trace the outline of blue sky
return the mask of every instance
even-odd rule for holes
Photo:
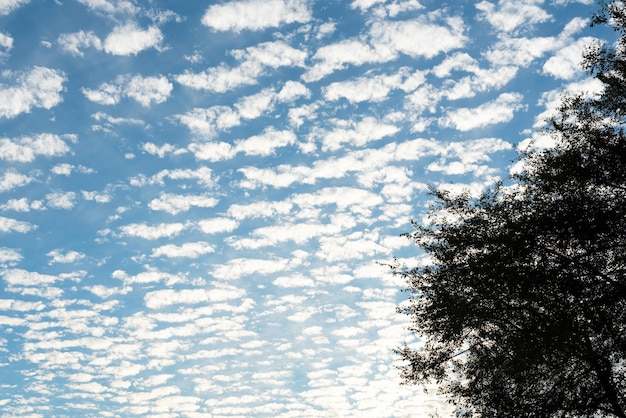
[[[396,313],[403,283],[378,264],[397,257],[411,266],[420,261],[416,247],[398,235],[411,230],[409,219],[422,220],[429,201],[428,185],[475,192],[515,170],[516,148],[549,144],[538,130],[558,104],[562,90],[593,92],[599,86],[577,67],[585,45],[606,33],[588,25],[596,6],[592,0],[520,0],[439,2],[427,0],[242,0],[238,1],[0,0],[0,391],[0,417],[98,416],[195,417],[420,416],[449,413],[445,400],[418,387],[400,386],[393,349],[404,343],[420,344],[407,330],[408,320]]]

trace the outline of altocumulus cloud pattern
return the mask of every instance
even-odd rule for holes
[[[376,262],[419,259],[411,243],[398,236],[425,212],[428,184],[475,191],[516,169],[513,159],[519,147],[547,145],[536,131],[555,108],[562,90],[593,92],[598,87],[577,67],[585,45],[602,35],[587,27],[595,6],[592,0],[519,0],[442,2],[426,0],[234,0],[228,1],[0,0],[0,417],[121,417],[348,416],[395,417],[450,413],[444,399],[415,387],[400,386],[393,349],[404,342],[415,343],[404,317],[395,313],[403,284]]]

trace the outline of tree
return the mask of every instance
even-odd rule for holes
[[[412,317],[411,330],[423,341],[420,349],[404,346],[397,350],[404,363],[400,370],[405,383],[436,382],[457,406],[458,416],[513,417],[626,417],[626,132],[626,5],[616,0],[602,4],[591,25],[608,24],[620,34],[616,45],[593,44],[586,50],[582,65],[604,85],[603,93],[593,96],[585,95],[565,96],[547,131],[556,144],[548,149],[529,149],[518,156],[524,167],[507,185],[499,183],[478,198],[431,190],[436,202],[430,209],[425,225],[413,222],[414,232],[407,234],[424,252],[426,261],[415,269],[394,264],[393,271],[406,279],[410,297],[400,311]]]

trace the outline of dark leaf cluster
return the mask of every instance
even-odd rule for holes
[[[400,310],[412,318],[412,329],[424,343],[419,349],[406,346],[398,350],[404,362],[401,372],[406,383],[436,382],[458,407],[458,415],[494,417],[626,417],[626,139],[624,131],[626,104],[626,5],[616,0],[602,5],[592,24],[611,24],[621,36],[616,45],[591,44],[584,56],[583,66],[604,85],[604,92],[596,96],[566,96],[548,131],[556,145],[548,149],[530,149],[519,156],[524,169],[512,178],[511,185],[498,184],[478,198],[432,190],[437,204],[430,209],[431,224],[414,224],[414,232],[408,234],[432,261],[410,270],[396,265],[393,271],[406,279],[411,300]]]

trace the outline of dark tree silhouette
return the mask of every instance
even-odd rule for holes
[[[412,329],[424,342],[418,350],[405,345],[398,351],[404,361],[401,372],[405,383],[437,382],[442,392],[449,395],[460,416],[511,417],[626,417],[626,132],[626,6],[617,0],[602,4],[591,25],[610,25],[620,36],[615,45],[591,44],[583,58],[583,66],[605,86],[600,95],[565,96],[548,130],[556,145],[548,149],[530,149],[519,156],[524,168],[506,185],[498,184],[478,198],[432,190],[436,203],[429,211],[429,224],[414,224],[414,232],[407,234],[423,250],[430,261],[412,269],[395,264],[393,271],[408,280],[409,301],[400,311],[412,317]]]

